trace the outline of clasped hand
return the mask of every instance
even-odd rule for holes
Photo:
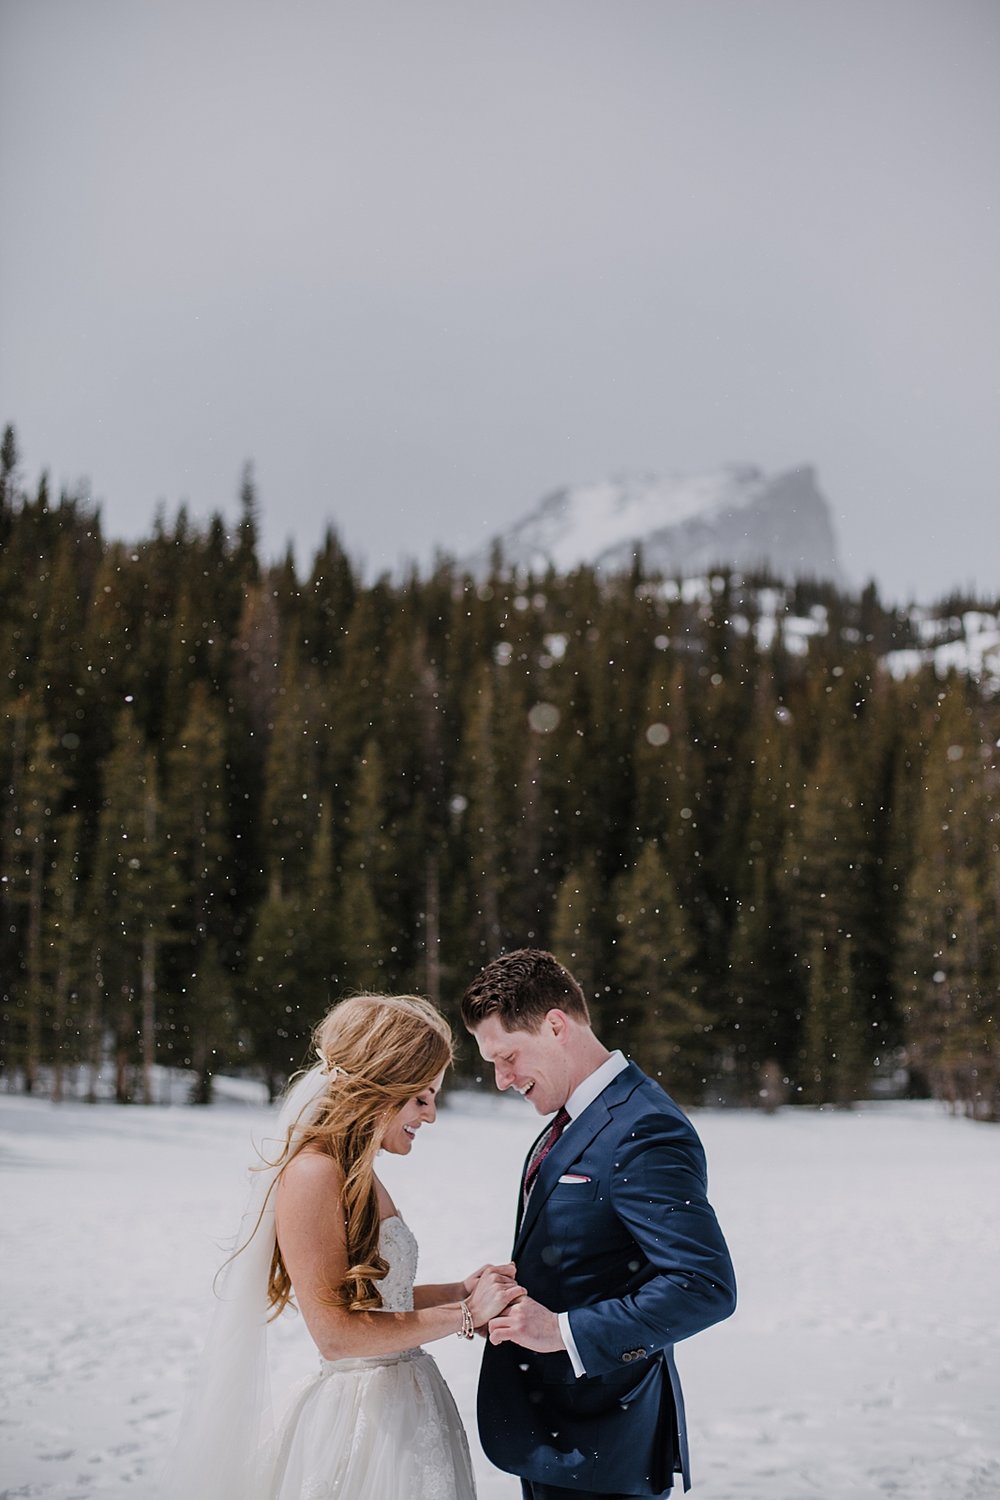
[[[556,1314],[526,1295],[522,1295],[519,1299],[513,1301],[497,1316],[491,1319],[489,1325],[489,1340],[495,1345],[510,1341],[526,1349],[540,1353],[552,1353],[565,1348]]]
[[[508,1341],[535,1352],[546,1353],[565,1349],[558,1321],[557,1315],[529,1297],[515,1279],[516,1267],[513,1262],[498,1266],[484,1266],[467,1279],[465,1285],[468,1303],[477,1331],[488,1335],[491,1343],[498,1344]]]
[[[464,1284],[468,1306],[477,1329],[483,1329],[503,1310],[526,1295],[524,1289],[516,1283],[516,1267],[512,1261],[499,1266],[485,1265],[468,1277]]]

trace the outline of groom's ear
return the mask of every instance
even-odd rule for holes
[[[568,1033],[568,1018],[562,1010],[555,1008],[546,1013],[543,1025],[548,1028],[554,1037],[561,1039]]]

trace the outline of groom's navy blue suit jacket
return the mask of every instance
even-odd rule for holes
[[[586,1375],[577,1379],[567,1353],[536,1354],[511,1343],[485,1346],[477,1412],[484,1451],[499,1468],[536,1482],[596,1493],[657,1495],[670,1488],[676,1471],[690,1484],[683,1402],[672,1346],[729,1315],[736,1305],[735,1279],[727,1247],[707,1197],[704,1151],[692,1124],[663,1090],[631,1062],[568,1127],[545,1159],[518,1227],[513,1252],[518,1280],[530,1296],[554,1312],[566,1311]]]

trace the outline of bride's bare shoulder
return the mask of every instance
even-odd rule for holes
[[[336,1161],[328,1152],[308,1146],[297,1152],[281,1171],[279,1187],[286,1192],[290,1189],[294,1192],[340,1192],[343,1186],[344,1174]]]
[[[280,1174],[274,1206],[276,1232],[283,1256],[294,1283],[299,1257],[318,1244],[325,1247],[324,1255],[336,1257],[344,1248],[343,1174],[336,1161],[323,1150],[303,1148],[289,1161]]]

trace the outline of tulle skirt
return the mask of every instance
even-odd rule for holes
[[[390,1356],[320,1361],[320,1372],[294,1394],[280,1429],[266,1492],[270,1500],[473,1500],[476,1494],[467,1438],[452,1396],[433,1358],[421,1348]]]

